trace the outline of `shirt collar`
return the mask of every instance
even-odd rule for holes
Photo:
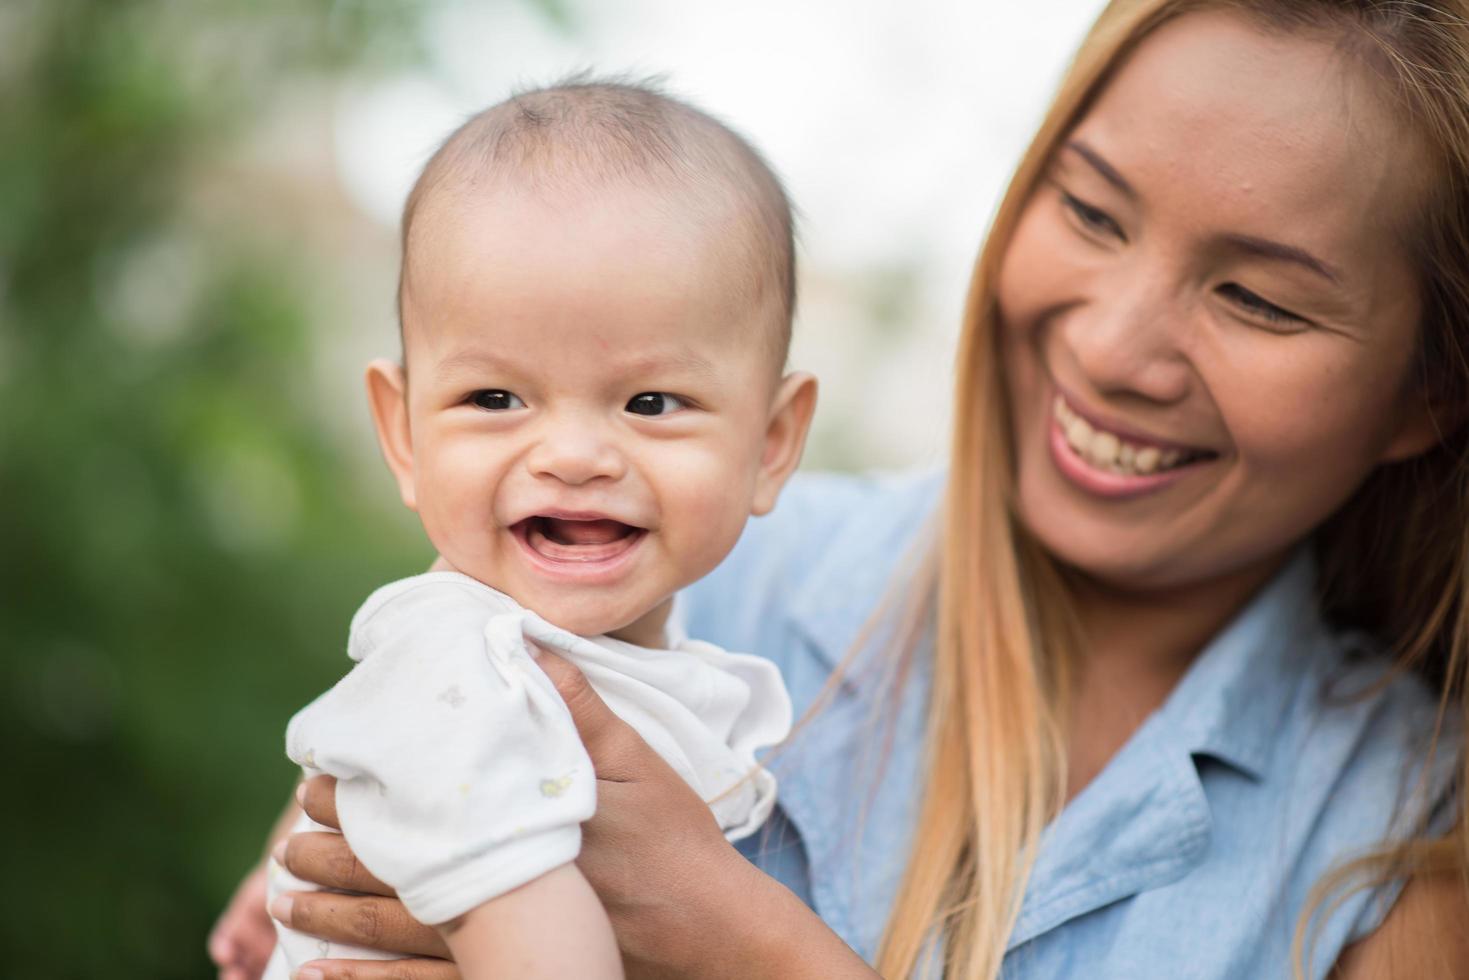
[[[1263,778],[1268,767],[1281,720],[1298,690],[1300,680],[1326,629],[1319,612],[1316,564],[1308,548],[1303,547],[1218,635],[1205,648],[1160,709],[1184,746],[1194,754],[1212,757],[1256,780]]]
[[[1148,717],[1099,775],[1066,806],[1047,829],[1008,948],[1014,948],[1068,920],[1131,895],[1161,887],[1180,879],[1207,858],[1213,833],[1213,816],[1196,761],[1200,755],[1212,756],[1256,781],[1264,775],[1281,720],[1299,689],[1301,673],[1316,647],[1321,628],[1314,597],[1315,569],[1308,553],[1293,558],[1201,652],[1160,710]]]
[[[1293,696],[1316,639],[1325,633],[1316,596],[1317,568],[1309,547],[1303,546],[1198,656],[1163,707],[1172,728],[1191,752],[1212,757],[1257,780],[1264,776],[1279,721]],[[914,564],[914,556],[891,556],[875,562],[869,547],[850,541],[832,549],[793,602],[793,617],[817,654],[830,668],[849,652],[876,609],[893,594],[895,562]],[[931,535],[923,534],[917,540],[931,543]]]

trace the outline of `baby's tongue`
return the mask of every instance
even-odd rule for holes
[[[627,525],[611,520],[576,521],[551,518],[544,518],[545,535],[553,542],[564,545],[604,545],[620,539],[627,531]]]

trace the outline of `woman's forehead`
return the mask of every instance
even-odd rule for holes
[[[1238,14],[1214,12],[1185,15],[1155,31],[1119,68],[1072,134],[1072,139],[1094,149],[1146,198],[1203,210],[1234,210],[1240,217],[1300,228],[1302,222],[1320,226],[1301,230],[1326,235],[1401,230],[1403,214],[1414,209],[1424,167],[1417,143],[1390,111],[1379,81],[1327,34],[1297,35],[1265,30]]]

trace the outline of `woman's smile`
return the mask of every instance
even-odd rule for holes
[[[1061,474],[1083,490],[1102,497],[1129,498],[1154,492],[1206,470],[1220,456],[1212,450],[1163,441],[1108,424],[1073,407],[1059,392],[1053,397],[1051,423],[1047,430],[1051,456]]]

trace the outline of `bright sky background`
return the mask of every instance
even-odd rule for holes
[[[467,115],[505,97],[517,86],[543,83],[575,70],[665,76],[667,88],[730,123],[752,140],[781,173],[800,211],[802,301],[792,365],[816,371],[823,383],[815,462],[873,465],[932,464],[942,458],[949,392],[948,365],[969,266],[993,208],[1074,47],[1103,3],[1098,0],[1036,0],[1032,2],[925,0],[753,0],[720,4],[691,0],[567,0],[569,30],[525,2],[449,0],[436,4],[424,28],[429,67],[409,75],[372,79],[344,89],[338,101],[334,138],[338,171],[352,201],[386,226],[394,227],[407,189],[436,144]],[[897,327],[880,328],[885,302]]]

